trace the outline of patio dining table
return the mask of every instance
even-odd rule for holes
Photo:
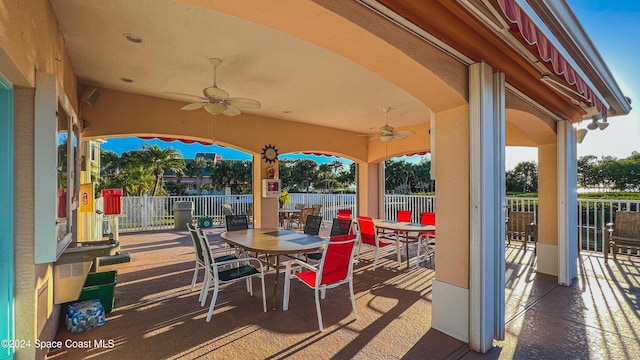
[[[410,234],[414,233],[435,232],[435,225],[427,225],[416,223],[400,222],[389,220],[373,219],[374,225],[377,229],[382,229],[393,230],[398,234],[397,239],[399,241],[405,242],[407,270],[409,267],[409,243],[418,241],[418,236],[410,236]]]
[[[318,237],[276,228],[256,228],[244,230],[222,232],[221,238],[228,243],[241,248],[245,250],[267,255],[265,263],[273,266],[276,270],[272,300],[273,302],[273,310],[276,310],[276,299],[278,280],[280,269],[280,255],[291,256],[296,254],[300,254],[322,250],[327,243],[327,240]],[[273,254],[275,258],[275,264],[269,263],[268,256]]]

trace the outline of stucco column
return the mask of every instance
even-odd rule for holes
[[[279,208],[278,198],[267,198],[263,197],[263,179],[267,179],[267,166],[273,166],[276,171],[276,178],[278,178],[278,163],[271,165],[264,162],[260,154],[253,155],[253,176],[252,180],[253,188],[253,225],[255,228],[264,227],[279,228],[278,206]]]
[[[383,185],[380,181],[380,164],[376,163],[357,163],[357,183],[358,209],[358,215],[377,217],[382,216],[379,212],[380,189]]]
[[[463,341],[468,341],[469,287],[469,140],[468,105],[459,108],[435,114],[436,129],[435,136],[437,147],[436,177],[437,217],[437,249],[435,257],[436,271],[433,283],[433,298],[432,327]]]
[[[543,273],[555,276],[558,276],[558,212],[557,203],[558,199],[557,144],[547,144],[538,147],[538,157],[539,161],[538,168],[538,212],[537,216],[538,232],[538,242],[536,251],[537,255],[537,272]]]

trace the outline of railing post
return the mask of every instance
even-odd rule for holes
[[[141,218],[142,222],[142,228],[143,232],[148,230],[149,220],[149,215],[150,217],[149,211],[148,200],[148,195],[144,194],[141,200],[142,200],[142,214]]]

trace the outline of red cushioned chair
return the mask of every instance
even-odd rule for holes
[[[339,209],[337,212],[337,218],[343,220],[351,220],[352,218],[352,210],[350,209]]]
[[[395,241],[389,242],[380,240],[380,237],[371,217],[358,216],[357,221],[357,231],[359,238],[357,262],[359,261],[360,255],[360,247],[362,244],[370,246],[375,248],[375,257],[373,266],[373,270],[375,271],[381,249],[390,249],[390,251],[394,251],[393,246],[389,247],[395,243],[395,251],[398,256],[398,264],[401,265],[401,259],[399,247],[399,242]]]
[[[319,266],[315,267],[299,260],[293,260],[288,262],[286,266],[285,276],[283,306],[284,311],[288,310],[290,290],[290,282],[292,277],[297,278],[305,284],[314,290],[319,329],[321,332],[323,329],[323,324],[320,305],[320,298],[324,299],[326,294],[326,289],[333,288],[343,284],[349,284],[350,293],[354,317],[357,321],[357,312],[353,287],[353,270],[356,235],[332,236],[324,250]],[[309,270],[293,274],[292,269],[293,263]]]
[[[436,236],[435,232],[426,232],[419,235],[418,247],[418,251],[417,258],[420,259],[420,249],[424,247],[425,253],[423,261],[426,261],[428,255],[432,260],[435,253],[435,242]],[[420,216],[420,224],[427,225],[436,225],[436,216],[435,212],[422,212]]]

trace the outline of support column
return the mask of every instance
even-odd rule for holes
[[[436,115],[438,154],[438,161],[436,165],[438,234],[436,258],[436,278],[433,283],[433,314],[432,327],[467,343],[471,349],[483,353],[492,348],[494,339],[504,339],[505,332],[504,315],[504,273],[505,269],[504,246],[505,233],[504,216],[504,198],[505,96],[504,73],[493,74],[490,66],[484,63],[471,65],[469,72],[469,105],[466,109],[440,113]]]
[[[570,286],[573,280],[577,275],[578,240],[577,233],[577,228],[578,224],[577,219],[577,155],[576,130],[568,120],[558,122],[557,128],[558,148],[558,200],[557,204],[558,210],[558,283],[561,285]]]
[[[550,144],[538,146],[539,161],[538,168],[538,193],[539,195],[537,221],[538,228],[537,259],[537,272],[554,276],[558,276],[558,163],[558,148],[557,144]]]
[[[469,318],[469,345],[472,350],[484,353],[493,347],[493,337],[504,338],[504,230],[504,149],[505,145],[504,134],[505,113],[504,106],[504,75],[499,73],[494,76],[491,67],[483,62],[470,66],[469,126],[470,130],[470,258],[469,287],[470,291]]]
[[[357,185],[358,207],[358,215],[377,217],[381,217],[379,204],[380,200],[380,189],[382,185],[380,183],[380,168],[379,164],[371,163],[357,163]]]
[[[436,270],[433,282],[432,323],[433,328],[464,342],[468,342],[469,336],[469,195],[469,108],[464,106],[459,108],[437,113],[434,121],[437,128],[435,135],[437,146],[437,160],[435,166],[437,206],[436,213],[438,229],[437,233]]]
[[[260,154],[253,155],[253,176],[252,180],[253,194],[253,226],[256,228],[260,227],[279,228],[279,223],[278,211],[279,205],[278,198],[263,198],[262,179],[267,179],[267,164],[262,159]],[[273,165],[276,170],[276,178],[278,178],[278,161]]]

